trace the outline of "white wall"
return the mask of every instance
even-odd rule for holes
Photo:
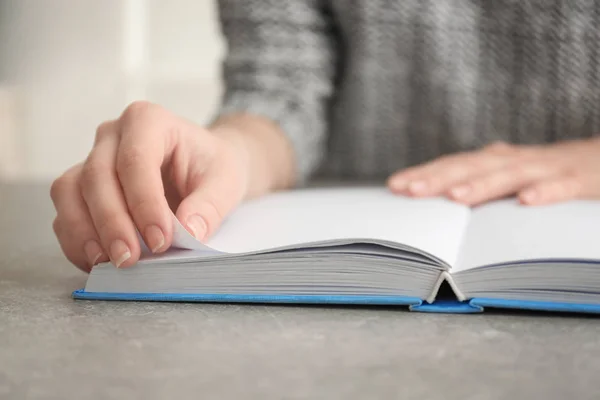
[[[85,157],[91,145],[96,126],[104,120],[116,117],[129,102],[139,99],[145,99],[159,103],[182,115],[199,123],[206,122],[215,110],[221,94],[219,63],[224,51],[213,0],[0,0],[0,179],[52,179],[67,168]]]

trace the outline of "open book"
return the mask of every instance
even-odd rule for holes
[[[277,193],[245,203],[226,219],[214,237],[205,244],[197,242],[174,218],[175,238],[173,248],[161,255],[145,254],[135,266],[119,270],[108,264],[102,264],[92,269],[84,289],[73,292],[76,299],[94,299],[180,301],[315,303],[406,305],[412,310],[439,312],[477,312],[488,306],[563,311],[600,312],[600,201],[576,201],[553,205],[532,207],[520,205],[515,199],[500,200],[473,209],[441,198],[415,199],[393,195],[383,188],[354,188],[307,189]],[[443,282],[448,282],[455,296],[455,301],[435,301]]]

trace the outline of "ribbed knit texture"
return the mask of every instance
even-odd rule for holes
[[[583,0],[219,0],[219,14],[228,49],[223,68],[226,91],[220,113],[243,111],[259,114],[277,122],[291,141],[297,156],[299,177],[302,181],[318,171],[319,175],[365,179],[383,178],[396,170],[449,153],[474,149],[497,140],[519,143],[539,143],[592,136],[600,132],[600,1]]]

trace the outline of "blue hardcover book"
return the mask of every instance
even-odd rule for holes
[[[173,217],[174,233],[172,249],[158,256],[145,253],[134,267],[118,269],[109,264],[97,265],[92,271],[84,288],[73,293],[76,299],[103,300],[263,303],[393,305],[420,312],[476,313],[488,308],[508,308],[567,312],[600,313],[600,201],[575,201],[547,206],[529,207],[521,205],[514,199],[499,200],[473,209],[441,198],[417,199],[393,195],[383,188],[333,188],[329,189],[308,189],[277,193],[245,203],[226,220],[215,235],[205,244],[197,242]],[[437,299],[441,285],[450,286],[455,300]]]

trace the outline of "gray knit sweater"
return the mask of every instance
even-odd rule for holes
[[[381,178],[400,168],[422,162],[446,153],[475,149],[494,140],[503,140],[515,143],[536,143],[591,136],[600,131],[600,0],[219,0],[219,13],[228,48],[223,70],[226,87],[221,113],[245,111],[265,116],[277,122],[292,142],[297,155],[300,177],[304,179],[314,174],[368,179]]]

